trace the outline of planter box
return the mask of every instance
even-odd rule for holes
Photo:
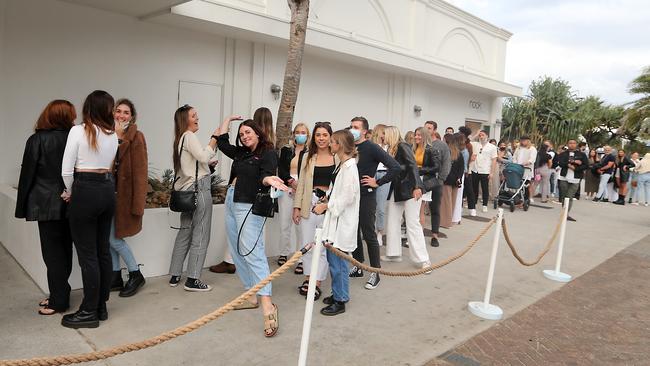
[[[37,223],[14,218],[17,190],[3,183],[0,187],[0,241],[9,252],[44,292],[48,293],[46,269],[42,259]],[[179,226],[179,214],[171,212],[166,208],[145,209],[143,220],[143,229],[138,235],[126,239],[134,253],[138,262],[145,265],[140,269],[146,277],[160,276],[168,274],[172,250],[177,230],[171,229],[170,226]],[[213,205],[211,236],[205,267],[221,262],[224,256],[227,245],[225,227],[225,205]],[[278,256],[279,238],[279,219],[275,218],[267,221],[265,231],[266,251],[269,256]],[[73,270],[70,280],[73,289],[81,288],[82,284],[78,262],[75,254]]]

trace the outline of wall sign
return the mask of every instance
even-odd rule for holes
[[[483,102],[479,100],[470,99],[468,103],[470,109],[474,111],[483,112],[484,110],[484,102]]]

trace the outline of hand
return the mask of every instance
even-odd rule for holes
[[[417,188],[413,190],[413,197],[415,200],[419,200],[422,196],[422,190],[419,188]]]
[[[294,208],[293,211],[292,219],[294,223],[294,224],[299,225],[301,220],[301,209],[299,208]]]
[[[367,175],[364,175],[360,181],[363,186],[368,186],[372,188],[375,188],[379,186],[376,181],[376,179]]]
[[[69,203],[71,199],[71,194],[64,190],[60,196],[66,203]]]
[[[574,161],[570,163],[576,165],[581,165],[582,163],[582,161],[580,160],[574,160]]]
[[[226,121],[231,122],[237,120],[241,120],[243,119],[241,115],[233,115],[231,116],[226,118]]]
[[[573,170],[575,170],[575,167],[571,164],[569,164],[568,167],[568,169]]]
[[[277,189],[282,191],[287,192],[289,191],[289,187],[287,187],[284,183],[282,179],[276,176],[267,176],[269,177],[265,177],[262,183],[267,186],[270,186]]]
[[[327,209],[327,203],[318,203],[312,208],[312,212],[317,215],[322,215]]]
[[[215,160],[211,161],[207,164],[209,164],[209,166],[214,167],[218,164],[218,160]]]

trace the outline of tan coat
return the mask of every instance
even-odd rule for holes
[[[142,220],[148,187],[148,162],[146,142],[143,134],[137,129],[137,125],[133,124],[129,126],[119,146],[116,161],[116,185],[117,195],[115,217],[115,237],[120,238],[132,236],[140,232],[142,228]]]
[[[313,174],[317,156],[316,154],[309,160],[309,165],[307,168],[307,156],[305,155],[299,168],[300,174],[294,198],[294,203],[293,207],[301,209],[301,216],[305,219],[309,218],[311,212],[312,206],[313,182]],[[336,166],[340,163],[338,157],[334,155],[334,162]]]

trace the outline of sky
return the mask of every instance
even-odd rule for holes
[[[506,81],[522,87],[525,93],[530,82],[541,76],[546,75],[566,80],[581,97],[596,95],[611,104],[624,104],[640,97],[628,93],[629,82],[640,74],[643,68],[650,65],[650,0],[548,0],[544,1],[526,0],[446,0],[454,5],[514,34],[507,44]]]

